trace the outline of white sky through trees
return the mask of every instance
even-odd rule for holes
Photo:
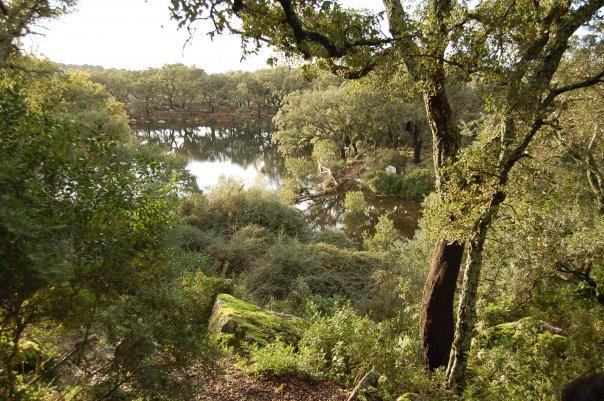
[[[254,70],[267,67],[266,60],[272,53],[266,48],[258,55],[251,55],[241,62],[240,38],[234,36],[218,35],[212,41],[205,33],[204,27],[200,24],[192,41],[185,46],[188,34],[185,29],[178,30],[176,22],[171,20],[168,9],[169,0],[80,0],[75,10],[57,20],[45,21],[34,29],[40,34],[29,36],[23,43],[24,50],[43,56],[60,63],[97,65],[107,68],[142,69],[150,67],[157,67],[169,63],[183,63],[189,65],[195,65],[211,73],[235,70]],[[382,10],[382,2],[378,0],[347,0],[349,6]]]

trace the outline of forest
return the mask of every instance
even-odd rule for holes
[[[174,26],[197,35],[236,35],[241,56],[249,57],[268,46],[274,53],[263,70],[211,73],[200,67],[176,62],[141,70],[61,63],[29,52],[22,43],[39,25],[76,11],[78,0],[0,0],[0,401],[130,401],[173,400],[238,401],[480,401],[484,400],[603,401],[604,389],[604,0],[382,0],[378,10],[353,7],[345,0],[173,0],[161,5]]]

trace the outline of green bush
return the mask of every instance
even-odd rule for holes
[[[403,177],[401,190],[400,191],[400,195],[407,199],[422,200],[433,188],[432,178],[429,171],[425,169],[416,169],[409,172]]]
[[[488,304],[480,310],[481,321],[480,324],[489,327],[511,321],[520,319],[528,314],[528,309],[526,304],[522,304],[513,299],[504,299],[506,298]]]
[[[387,255],[351,249],[344,249],[327,243],[305,243],[292,239],[280,238],[268,251],[261,261],[243,276],[242,285],[258,303],[263,304],[277,300],[284,300],[288,299],[299,307],[294,312],[299,312],[305,301],[314,296],[320,296],[326,298],[341,298],[349,300],[356,306],[360,306],[365,300],[374,296],[372,284],[368,279],[375,270],[389,270],[395,262]]]
[[[469,363],[469,384],[464,393],[464,400],[535,400],[557,400],[564,384],[586,372],[600,370],[604,361],[601,351],[601,340],[604,336],[604,311],[598,306],[590,308],[567,301],[566,305],[562,303],[558,303],[551,319],[557,319],[563,323],[561,335],[548,324],[535,317],[526,317],[516,321],[499,324],[482,330],[473,342]],[[540,315],[544,313],[533,309],[532,314]]]
[[[397,333],[389,323],[376,323],[365,317],[357,315],[350,306],[345,305],[335,309],[332,314],[323,316],[317,314],[312,320],[312,324],[306,329],[296,349],[278,341],[265,348],[252,350],[250,368],[255,372],[270,372],[276,374],[291,374],[323,380],[327,379],[340,381],[348,386],[353,386],[359,378],[373,368],[383,377],[382,395],[390,399],[402,388],[412,391],[419,391],[429,387],[429,377],[424,374],[423,367],[418,359],[416,349],[418,344],[414,343],[413,337]]]
[[[344,206],[346,213],[357,214],[364,214],[367,207],[367,203],[366,202],[362,191],[350,191],[345,194]]]
[[[393,222],[386,213],[378,218],[378,222],[375,227],[376,233],[371,237],[364,239],[364,248],[373,251],[384,251],[391,250],[397,243],[401,236],[395,228]]]
[[[250,269],[263,256],[272,240],[270,234],[265,228],[255,225],[248,225],[235,232],[231,237],[220,235],[209,235],[205,248],[203,248],[203,252],[211,256],[220,266],[219,273],[225,276],[234,276]]]
[[[222,181],[206,195],[193,195],[183,200],[181,207],[181,211],[186,223],[204,231],[211,230],[227,234],[232,234],[245,226],[254,224],[265,228],[273,233],[283,232],[288,235],[300,237],[307,234],[307,224],[301,212],[296,209],[281,202],[276,194],[265,188],[255,187],[246,190],[242,183],[234,181]]]
[[[402,189],[403,185],[403,178],[399,175],[395,173],[390,173],[383,171],[378,171],[372,173],[368,175],[368,184],[371,190],[381,195],[399,195]]]
[[[327,228],[322,230],[314,232],[309,242],[330,244],[338,247],[339,248],[351,249],[354,248],[354,245],[350,239],[346,235],[342,230],[334,228]]]
[[[379,171],[368,174],[366,178],[370,189],[374,192],[381,195],[393,195],[402,197],[408,199],[421,200],[432,190],[433,186],[431,174],[428,170],[422,169],[415,169],[402,176],[398,174]]]

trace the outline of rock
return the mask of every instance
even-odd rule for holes
[[[517,321],[504,323],[487,328],[478,335],[475,340],[479,348],[488,349],[501,346],[509,347],[521,342],[526,343],[545,345],[552,348],[557,353],[562,353],[568,345],[568,341],[564,334],[562,329],[555,327],[544,321],[531,317],[526,317]]]
[[[604,373],[592,373],[573,380],[566,384],[562,392],[562,401],[600,401],[604,400]]]
[[[396,401],[426,401],[429,399],[425,397],[415,393],[406,393],[398,397]]]
[[[365,390],[372,388],[377,389],[379,380],[379,375],[373,368],[365,375],[355,387],[350,395],[346,401],[350,401],[357,400],[360,394]]]
[[[219,294],[216,299],[209,322],[208,331],[211,337],[218,342],[228,346],[239,348],[244,344],[256,344],[263,346],[267,344],[273,339],[277,337],[288,343],[296,343],[304,325],[303,319],[294,316],[266,310],[254,305],[238,299],[228,294]]]
[[[396,167],[391,165],[388,165],[384,170],[385,172],[392,173],[396,174],[397,172]]]

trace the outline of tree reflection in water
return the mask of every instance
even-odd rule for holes
[[[344,202],[345,192],[335,195],[304,202],[300,206],[314,226],[318,228],[336,227],[342,229],[348,237],[361,241],[364,234],[373,235],[380,215],[386,214],[393,220],[395,228],[405,237],[411,238],[417,228],[417,223],[421,213],[421,204],[416,201],[404,200],[393,196],[378,197],[366,192],[365,197],[369,209],[363,214],[346,214],[344,208]]]
[[[167,150],[176,152],[186,157],[189,161],[189,169],[196,179],[200,188],[206,188],[216,183],[219,176],[224,175],[243,180],[248,186],[260,179],[271,188],[278,189],[285,174],[284,162],[271,138],[271,124],[254,122],[240,125],[218,125],[190,127],[148,127],[136,130],[139,139],[159,145]],[[316,228],[336,227],[342,229],[349,237],[361,240],[363,233],[373,234],[379,215],[386,213],[392,219],[398,231],[406,237],[412,237],[420,214],[420,204],[415,201],[408,201],[392,197],[376,197],[366,193],[368,211],[363,215],[351,215],[344,213],[344,192],[335,195],[304,202],[298,205]]]

